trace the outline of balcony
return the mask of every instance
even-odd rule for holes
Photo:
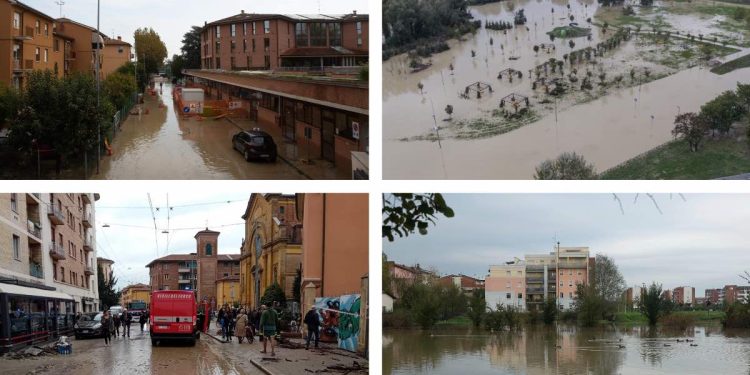
[[[50,220],[50,222],[54,225],[63,225],[65,221],[65,219],[60,207],[53,205],[50,206],[50,211],[48,211],[48,216]]]
[[[85,211],[82,218],[82,223],[85,228],[92,228],[93,224],[90,212],[87,212]]]
[[[534,294],[544,294],[544,288],[534,287],[526,287],[527,295]]]
[[[33,205],[38,206],[41,202],[41,198],[40,193],[26,193],[27,199],[26,201],[27,205]]]
[[[53,259],[58,260],[63,260],[67,258],[67,256],[64,249],[62,245],[55,243],[57,242],[52,242],[50,245],[50,255]]]
[[[564,261],[560,261],[558,264],[558,268],[563,269],[586,269],[587,267],[588,262],[585,260],[581,260],[583,261],[576,262]]]
[[[89,276],[90,276],[94,274],[94,268],[92,266],[88,265],[86,265],[84,269],[84,273]]]
[[[178,273],[190,273],[191,271],[191,269],[186,267],[181,267],[179,268],[178,269]]]
[[[88,194],[84,193],[80,195],[82,200],[85,204],[91,204],[90,198]]]
[[[83,249],[84,251],[89,252],[90,252],[94,250],[94,246],[93,241],[91,238],[87,238],[84,240]]]
[[[190,284],[191,282],[191,280],[187,279],[179,279],[178,282],[178,284]]]
[[[38,278],[43,279],[44,277],[43,269],[41,264],[31,262],[29,266],[30,266],[30,268],[29,272],[30,276]]]
[[[544,279],[543,277],[538,277],[534,276],[536,277],[527,277],[526,280],[527,283],[541,283],[545,280]]]

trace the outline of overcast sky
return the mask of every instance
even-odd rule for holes
[[[173,210],[167,210],[167,195],[162,193],[151,195],[158,230],[155,238],[154,223],[149,206],[149,200],[146,193],[131,194],[102,192],[100,200],[96,202],[96,215],[97,255],[114,260],[115,276],[119,279],[118,288],[137,282],[149,283],[148,269],[144,266],[154,259],[168,254],[189,253],[196,251],[195,234],[206,227],[221,232],[218,241],[218,254],[239,253],[244,231],[244,225],[229,225],[243,223],[241,217],[244,213],[250,194],[213,194],[179,193],[173,192],[169,194],[169,205]],[[161,233],[168,228],[169,234]],[[106,223],[109,227],[103,228]]]
[[[355,10],[359,13],[368,13],[368,0],[292,0],[257,1],[215,0],[208,1],[194,0],[125,0],[123,1],[100,1],[100,27],[103,33],[112,37],[120,36],[128,42],[133,43],[133,32],[140,27],[151,27],[159,34],[167,46],[169,59],[175,54],[180,54],[182,36],[194,25],[203,26],[205,21],[210,22],[237,14],[243,9],[247,13],[313,14],[345,14]],[[97,0],[63,0],[62,15],[95,28],[97,21]],[[60,17],[60,9],[55,0],[23,0],[22,2],[54,18]]]
[[[614,258],[629,286],[658,281],[667,289],[683,285],[695,287],[697,296],[704,296],[704,289],[745,282],[736,275],[750,268],[750,237],[747,232],[750,221],[750,195],[712,194],[688,194],[684,196],[663,194],[653,195],[660,209],[645,195],[621,194],[622,210],[612,194],[474,194],[466,195],[448,194],[445,201],[455,210],[455,218],[440,217],[426,236],[414,235],[391,242],[383,241],[384,250],[391,260],[408,265],[419,263],[423,268],[434,267],[442,274],[459,273],[485,278],[490,264],[498,264],[529,253],[552,252],[556,237],[563,246],[589,246],[592,254],[601,253]]]

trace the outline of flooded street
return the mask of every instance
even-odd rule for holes
[[[750,357],[750,330],[724,331],[718,326],[696,327],[685,333],[642,327],[593,328],[559,325],[557,328],[532,327],[520,332],[493,334],[486,332],[472,334],[466,331],[442,330],[424,333],[417,331],[385,331],[383,339],[383,374],[458,374],[470,369],[472,374],[728,374],[747,374]],[[695,347],[684,341],[685,337],[693,339]]]
[[[74,351],[72,356],[40,357],[36,359],[12,360],[0,359],[0,367],[5,375],[34,373],[39,374],[60,374],[97,375],[101,374],[120,375],[154,374],[207,375],[254,375],[263,373],[251,364],[241,365],[231,362],[217,349],[218,345],[210,342],[214,340],[205,336],[196,343],[195,348],[178,343],[152,347],[148,334],[141,334],[136,327],[130,340],[119,338],[114,339],[112,347],[103,347],[104,339],[73,340]]]
[[[149,110],[149,114],[131,115],[121,126],[112,145],[113,156],[102,156],[101,173],[93,178],[106,179],[293,179],[303,178],[297,171],[281,160],[273,163],[255,161],[251,162],[245,161],[240,153],[232,148],[231,138],[241,130],[227,119],[199,121],[195,119],[186,120],[179,117],[175,111],[172,99],[172,85],[165,82],[161,96],[147,96],[144,108]],[[283,140],[274,139],[279,147],[283,147]],[[164,106],[159,106],[160,99]]]
[[[611,85],[601,97],[575,97],[556,102],[539,103],[546,95],[531,90],[531,70],[551,58],[564,60],[571,51],[595,45],[611,36],[614,32],[603,33],[601,29],[586,22],[587,17],[597,21],[598,2],[588,0],[570,1],[570,11],[566,1],[542,0],[513,0],[469,8],[476,20],[513,22],[513,12],[523,8],[528,19],[526,24],[504,32],[480,28],[475,35],[466,35],[464,41],[451,40],[449,50],[423,60],[432,66],[417,73],[409,73],[409,57],[400,54],[384,62],[383,107],[383,175],[388,179],[531,179],[538,164],[565,152],[576,151],[602,172],[673,139],[674,117],[680,112],[698,111],[701,105],[727,90],[734,89],[737,82],[750,82],[750,69],[741,69],[722,76],[711,73],[703,65],[680,70],[636,59],[641,48],[636,39],[624,43],[615,53],[607,53],[596,65],[582,65],[577,69],[607,72],[610,78],[632,65],[665,77],[645,84],[633,83],[627,74],[623,85]],[[528,96],[538,117],[528,124],[502,134],[451,133],[452,124],[488,118],[503,97],[514,93]],[[570,16],[582,27],[591,28],[591,38],[555,38],[553,42],[545,32],[570,23]],[[492,85],[494,91],[479,98],[459,98],[466,86],[479,81]],[[524,77],[511,81],[497,78],[498,72],[508,67],[521,72]],[[436,124],[441,130],[441,147],[432,140]],[[556,48],[534,52],[532,46],[541,44]],[[446,105],[453,106],[452,122],[447,122]],[[671,17],[678,28],[687,16]],[[749,53],[743,50],[723,58],[726,60]],[[565,63],[566,75],[572,69]],[[572,49],[568,43],[572,40],[576,44]]]

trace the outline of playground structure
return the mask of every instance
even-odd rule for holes
[[[488,91],[490,93],[494,92],[490,84],[479,81],[466,86],[464,91],[461,95],[462,98],[467,99],[471,97],[470,93],[475,93],[476,98],[479,99],[481,98],[483,93]]]
[[[514,113],[518,113],[520,107],[521,107],[522,103],[525,104],[525,109],[530,108],[530,103],[529,98],[523,95],[515,93],[512,93],[502,98],[501,98],[499,106],[501,109],[505,109],[506,100],[510,106],[514,108]]]
[[[515,75],[519,79],[523,78],[523,74],[521,71],[510,68],[508,68],[501,71],[500,71],[497,77],[500,80],[502,80],[504,75],[508,77],[509,83],[513,83],[513,76]]]

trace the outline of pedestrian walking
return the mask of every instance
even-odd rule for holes
[[[250,325],[248,323],[248,318],[245,312],[245,309],[241,309],[237,318],[236,319],[235,330],[235,334],[237,337],[240,344],[242,344],[244,338],[248,337],[247,338],[250,343],[251,338],[247,334],[247,329]]]
[[[310,349],[309,348],[310,342],[314,335],[314,347],[318,349],[319,342],[319,338],[320,318],[317,312],[314,308],[311,308],[306,314],[304,318],[304,322],[307,328],[306,350]]]
[[[222,339],[226,341],[227,337],[227,330],[228,326],[226,323],[227,317],[228,315],[223,306],[219,311],[218,313],[217,320],[217,324],[219,324],[222,334]]]
[[[263,349],[260,353],[267,353],[267,344],[270,343],[271,352],[271,356],[275,356],[274,343],[274,338],[276,332],[278,316],[276,312],[273,308],[269,308],[262,304],[261,308],[263,312],[262,312],[260,320],[260,325],[262,328],[262,333],[264,338],[263,343]]]
[[[142,312],[139,318],[140,331],[143,332],[144,330],[144,326],[146,322],[146,317],[145,312],[146,311]]]
[[[124,309],[121,315],[121,323],[123,327],[123,337],[131,338],[130,337],[130,326],[132,322],[132,314],[126,309]]]
[[[227,327],[227,341],[231,342],[234,335],[236,320],[234,317],[234,314],[231,310],[227,315],[226,313],[225,319]]]
[[[114,332],[115,333],[115,337],[119,337],[120,336],[121,318],[119,314],[113,314],[109,313],[112,315]]]
[[[105,311],[101,319],[102,332],[104,337],[105,347],[110,346],[112,332],[114,328],[114,323],[109,311]]]

